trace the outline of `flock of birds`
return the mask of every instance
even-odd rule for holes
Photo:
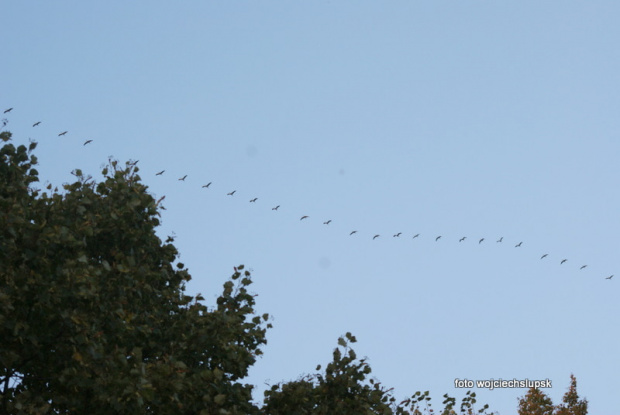
[[[395,238],[400,238],[403,233],[399,232],[391,236]],[[522,247],[523,241],[520,241],[513,247],[517,248]],[[301,221],[309,218],[310,216],[306,215],[302,215],[299,220]],[[232,196],[236,193],[236,189],[227,193],[227,196]],[[280,205],[276,205],[270,209],[276,212],[280,207]],[[382,234],[373,234],[372,240],[379,238]],[[463,236],[458,241],[459,243],[464,242],[467,238],[467,236]],[[249,200],[250,203],[255,203],[259,197],[255,197]],[[435,237],[435,242],[438,242],[442,238],[442,234]],[[562,265],[568,261],[567,257],[558,262]],[[422,236],[418,233],[412,236],[412,240],[418,238]],[[550,254],[546,253],[540,257],[540,260],[547,258]],[[358,233],[358,230],[353,230],[348,234],[351,236]],[[185,175],[177,180],[184,182],[188,175]],[[212,182],[202,185],[202,188],[209,188]],[[324,225],[328,225],[333,221],[330,219],[323,222]],[[498,238],[495,243],[503,243],[503,237]],[[585,264],[579,267],[579,270],[583,270],[589,266]],[[477,244],[482,244],[485,240],[485,238],[480,238]],[[162,170],[155,175],[162,175],[166,170]],[[613,274],[605,278],[606,279],[611,280],[614,276]]]
[[[209,189],[213,182],[210,182],[200,186],[205,189]],[[468,236],[463,236],[457,241],[460,243],[465,242]],[[237,191],[233,190],[225,194],[228,196],[234,196]],[[93,142],[93,139],[88,139],[82,144],[85,146]],[[391,236],[395,238],[400,238],[403,233],[399,232]],[[179,181],[185,181],[188,176],[187,174],[177,179]],[[165,170],[161,170],[154,175],[157,176],[162,176],[165,172]],[[277,205],[271,208],[272,211],[278,211],[281,205]],[[68,131],[63,131],[58,134],[59,137],[67,135]],[[356,230],[352,230],[348,236],[353,236],[359,232]],[[307,214],[300,217],[300,221],[310,218]],[[560,266],[569,261],[564,257],[560,262]],[[4,114],[10,113],[13,109],[12,107],[4,110]],[[257,202],[258,197],[254,197],[248,201],[252,203]],[[379,238],[382,234],[373,234],[372,240]],[[540,258],[541,261],[547,258],[549,254],[545,253]],[[36,127],[40,125],[42,121],[37,121],[31,127]],[[324,225],[328,225],[333,221],[330,219],[323,222]],[[421,235],[419,233],[412,236],[412,239],[420,238]],[[585,264],[579,267],[579,270],[583,270],[589,266]],[[436,243],[443,237],[439,235],[434,238]],[[513,247],[518,248],[522,246],[523,242],[521,241]],[[2,120],[3,124],[3,127],[7,125],[8,121],[6,118]],[[500,237],[495,243],[503,243],[503,237]],[[482,244],[485,240],[485,238],[480,238],[477,244]],[[604,279],[610,280],[614,277],[613,273]],[[163,195],[157,202],[158,206],[161,201],[165,199]],[[138,161],[131,163],[135,165]]]

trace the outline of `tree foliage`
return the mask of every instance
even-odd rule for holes
[[[255,297],[247,291],[252,275],[239,265],[212,307],[206,307],[202,295],[188,296],[184,288],[191,275],[179,261],[172,236],[163,241],[154,232],[160,223],[159,205],[141,182],[136,163],[120,164],[112,159],[104,169],[101,183],[75,169],[76,181],[60,188],[37,189],[36,144],[13,146],[10,132],[0,132],[0,225],[0,412],[4,414],[331,414],[434,414],[428,390],[398,403],[391,390],[369,376],[372,370],[365,359],[358,359],[350,344],[357,340],[349,333],[338,340],[338,345],[324,371],[289,382],[278,384],[266,392],[262,407],[252,401],[252,386],[242,383],[266,343],[269,315],[255,313]],[[455,399],[445,395],[443,415],[483,413],[487,407],[474,411],[475,393],[468,392],[457,413]]]
[[[50,193],[34,190],[31,185],[38,180],[35,156],[31,154],[37,145],[33,143],[28,147],[5,144],[0,151],[0,368],[0,413],[140,413],[177,414],[254,413],[258,410],[251,402],[251,386],[239,383],[255,360],[265,339],[267,316],[255,316],[254,297],[247,292],[251,275],[241,267],[227,282],[214,310],[200,303],[203,298],[184,295],[184,284],[191,278],[182,263],[174,264],[177,253],[171,238],[163,243],[153,231],[159,224],[157,204],[139,179],[137,166],[129,164],[121,168],[115,160],[103,171],[105,179],[99,184],[76,170],[77,182],[64,186],[64,194],[54,190]],[[1,140],[8,142],[12,136],[3,131]]]
[[[274,385],[265,393],[264,413],[268,415],[317,415],[340,414],[379,415],[411,415],[434,414],[429,391],[423,393],[418,391],[413,396],[398,403],[392,392],[393,388],[386,388],[374,379],[368,377],[372,371],[365,359],[358,359],[350,344],[357,341],[352,334],[348,333],[338,340],[338,346],[333,352],[333,360],[326,367],[323,373],[304,376],[298,380]],[[459,411],[455,411],[456,399],[444,394],[442,415],[470,415],[486,413],[487,405],[476,411],[474,407],[476,402],[475,393],[468,392],[462,400]],[[321,370],[321,366],[317,366],[317,371]]]
[[[556,415],[587,415],[588,401],[585,399],[579,399],[577,391],[577,382],[575,376],[572,374],[570,375],[571,380],[570,385],[568,391],[564,395],[562,400],[562,404],[558,404],[556,411]]]
[[[584,399],[579,399],[577,392],[577,384],[575,376],[572,373],[570,377],[571,380],[569,388],[563,397],[561,404],[554,406],[552,400],[543,392],[536,388],[529,389],[525,396],[519,399],[518,412],[519,415],[587,415],[588,400]]]
[[[518,414],[521,415],[553,415],[554,407],[551,399],[543,392],[537,388],[530,388],[525,396],[519,399]]]

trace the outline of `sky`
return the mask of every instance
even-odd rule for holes
[[[620,136],[620,3],[613,1],[324,1],[137,1],[79,2],[8,2],[2,6],[0,109],[15,108],[2,116],[17,143],[36,140],[41,181],[59,185],[76,179],[69,173],[77,167],[99,179],[107,159],[139,160],[140,176],[155,197],[165,196],[160,236],[176,235],[175,245],[193,278],[187,287],[188,294],[202,293],[211,306],[238,264],[251,268],[259,312],[274,316],[263,355],[245,381],[256,385],[256,400],[268,385],[294,379],[330,362],[339,337],[350,331],[359,340],[353,347],[359,357],[367,357],[374,375],[400,399],[428,389],[438,409],[444,392],[461,399],[467,390],[455,388],[455,379],[550,379],[553,387],[543,390],[558,404],[575,374],[580,396],[589,399],[590,414],[620,415],[619,334]],[[528,389],[475,389],[480,407],[485,403],[502,415],[517,414],[517,401]]]

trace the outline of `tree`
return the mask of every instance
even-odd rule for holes
[[[519,398],[518,413],[520,415],[552,415],[554,411],[554,407],[551,399],[543,392],[537,388],[530,388],[524,397]]]
[[[105,180],[99,184],[75,170],[77,182],[65,185],[63,195],[56,188],[49,194],[33,189],[32,184],[38,181],[34,151],[36,142],[28,147],[5,144],[0,151],[0,362],[0,413],[142,413],[173,414],[257,413],[257,407],[251,403],[251,386],[239,383],[256,359],[265,340],[267,315],[257,316],[254,312],[254,297],[247,292],[251,275],[240,266],[226,284],[214,310],[201,304],[202,296],[192,297],[184,294],[184,285],[191,277],[181,263],[174,264],[177,253],[171,237],[164,243],[153,232],[159,224],[157,204],[140,181],[137,166],[129,164],[122,168],[114,160],[103,171]],[[4,143],[11,139],[11,133],[2,132],[0,137]]]
[[[338,340],[338,346],[333,353],[333,361],[328,364],[324,372],[313,375],[306,375],[295,381],[273,385],[269,390],[265,391],[265,403],[263,410],[265,415],[317,415],[340,414],[371,415],[418,415],[434,413],[429,392],[416,392],[413,396],[398,403],[392,392],[393,388],[387,389],[374,379],[367,379],[372,371],[365,359],[358,359],[350,344],[357,341],[351,333],[347,333]],[[462,400],[458,414],[465,415],[482,414],[487,410],[488,404],[476,411],[474,407],[476,394],[469,391]],[[457,400],[445,394],[443,403],[444,408],[440,415],[457,414],[454,408]],[[317,371],[322,368],[319,364]]]
[[[570,385],[568,390],[563,397],[563,403],[559,405],[556,410],[556,415],[586,415],[587,413],[588,402],[585,398],[580,400],[576,390],[577,386],[577,382],[575,377],[572,373],[570,376],[571,380]]]
[[[307,375],[296,381],[275,385],[265,392],[265,414],[276,415],[301,414],[392,414],[390,403],[394,403],[388,392],[377,383],[372,380],[370,385],[364,382],[371,369],[364,359],[357,361],[355,352],[348,348],[348,342],[355,342],[355,338],[348,332],[345,338],[339,339],[339,346],[344,348],[344,353],[337,347],[333,353],[333,361],[326,366],[325,374]],[[322,369],[319,364],[317,370]]]
[[[587,415],[588,400],[584,399],[580,400],[576,389],[577,385],[575,376],[571,374],[571,381],[569,389],[563,397],[563,403],[558,405],[554,406],[552,400],[543,392],[536,388],[529,389],[525,396],[520,398],[518,411],[519,415]]]
[[[255,313],[255,297],[247,291],[252,277],[241,265],[237,267],[212,308],[205,305],[202,295],[188,296],[184,288],[191,275],[179,261],[172,236],[163,241],[156,235],[161,207],[142,184],[136,162],[123,165],[111,159],[99,183],[75,169],[76,181],[59,189],[47,186],[45,191],[34,188],[38,178],[35,141],[28,146],[11,144],[11,133],[0,131],[0,139],[4,144],[0,149],[0,413],[5,414],[318,414],[432,414],[429,392],[419,392],[397,404],[391,390],[368,377],[372,370],[365,359],[359,360],[350,345],[357,340],[349,332],[340,340],[326,371],[274,386],[266,392],[262,408],[252,402],[252,386],[242,382],[266,343],[269,315]],[[461,405],[459,414],[474,414],[475,394],[468,392]],[[443,415],[454,414],[455,399],[445,395]]]

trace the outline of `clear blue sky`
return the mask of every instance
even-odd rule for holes
[[[242,263],[253,270],[259,310],[275,316],[264,356],[252,369],[249,381],[263,391],[265,384],[294,379],[329,361],[339,336],[350,330],[358,339],[357,354],[368,357],[375,376],[403,398],[419,390],[431,390],[437,408],[446,392],[459,398],[466,392],[454,388],[454,379],[552,379],[549,394],[557,404],[568,387],[571,372],[577,376],[579,393],[590,401],[590,414],[620,414],[619,338],[620,133],[620,3],[613,1],[332,1],[146,2],[6,2],[2,8],[0,108],[15,108],[6,116],[16,141],[37,140],[41,177],[57,185],[74,179],[68,172],[77,167],[99,178],[100,167],[110,155],[120,160],[139,159],[142,179],[157,198],[166,195],[161,236],[176,233],[176,244],[193,277],[188,293],[203,293],[211,305],[235,266]],[[476,390],[479,400],[504,415],[517,413],[517,399],[526,389]]]

